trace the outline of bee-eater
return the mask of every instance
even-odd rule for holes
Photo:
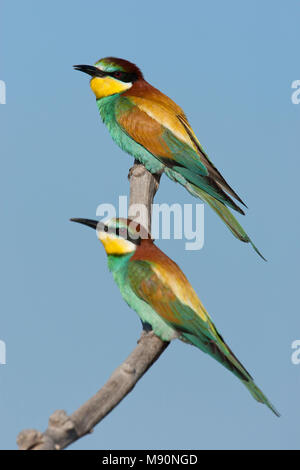
[[[156,246],[150,236],[143,227],[129,219],[111,219],[105,223],[87,219],[76,219],[71,220],[91,227],[97,231],[97,236],[103,244],[108,257],[108,265],[124,299],[131,308],[137,312],[143,324],[150,325],[154,333],[164,341],[170,341],[174,338],[178,338],[187,343],[194,345],[218,361],[240,379],[257,401],[265,404],[278,416],[280,415],[259,388],[255,384],[252,378],[233,353],[217,330],[208,314],[191,285],[179,267]]]
[[[91,75],[90,85],[96,97],[97,104],[102,120],[106,125],[113,139],[121,149],[130,154],[144,165],[151,173],[164,172],[170,179],[181,184],[193,195],[208,203],[221,218],[236,237],[240,240],[251,244],[257,253],[264,259],[249,237],[229,209],[233,209],[244,215],[244,211],[233,201],[232,197],[245,206],[242,200],[226,181],[208,157],[192,129],[183,111],[174,101],[147,82],[139,68],[131,62],[119,58],[107,57],[96,62],[95,66],[87,65],[74,65],[75,69]]]

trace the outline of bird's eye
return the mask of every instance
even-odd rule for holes
[[[104,232],[108,232],[108,226],[104,226]]]
[[[122,76],[122,72],[118,71],[114,72],[114,77],[117,78],[121,78]]]

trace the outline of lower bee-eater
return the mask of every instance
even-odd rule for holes
[[[242,200],[226,181],[208,157],[192,129],[182,109],[167,96],[152,86],[145,80],[141,71],[136,65],[123,59],[108,57],[97,61],[95,66],[87,65],[75,65],[75,69],[91,75],[90,85],[96,97],[97,104],[102,120],[106,125],[114,141],[126,152],[142,163],[151,173],[163,172],[172,180],[181,184],[193,195],[208,203],[221,218],[234,235],[243,242],[250,243],[258,254],[264,259],[249,237],[229,209],[230,208],[244,214],[243,210],[234,202],[233,198],[245,206]]]
[[[259,388],[255,384],[252,378],[233,353],[217,330],[207,312],[187,279],[179,267],[156,246],[148,233],[139,224],[127,219],[111,219],[105,223],[87,219],[70,219],[88,226],[96,230],[108,256],[108,265],[124,299],[131,308],[136,311],[143,323],[151,326],[154,333],[164,341],[170,341],[174,338],[178,338],[187,343],[194,345],[218,361],[240,379],[257,401],[266,404],[278,417],[279,414]]]

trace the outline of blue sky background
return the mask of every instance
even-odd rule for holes
[[[184,109],[196,133],[215,164],[251,208],[242,222],[268,260],[265,264],[250,247],[237,241],[209,208],[205,208],[205,246],[200,252],[184,251],[185,240],[162,240],[157,243],[185,272],[224,337],[270,399],[283,415],[279,420],[265,407],[255,402],[237,379],[206,355],[178,341],[173,343],[127,398],[89,435],[70,447],[76,449],[128,449],[132,448],[173,449],[299,449],[300,389],[300,367],[291,363],[291,341],[300,339],[299,302],[299,141],[300,106],[291,103],[291,82],[300,78],[299,61],[299,1],[252,1],[123,2],[82,1],[48,2],[11,0],[2,2],[1,25],[0,78],[7,84],[7,105],[0,105],[1,133],[1,257],[0,338],[7,344],[7,365],[0,365],[0,448],[16,448],[16,435],[24,428],[46,429],[48,416],[57,408],[72,412],[98,389],[135,346],[141,328],[137,316],[123,301],[107,268],[104,250],[91,231],[67,221],[71,217],[94,217],[97,205],[104,202],[117,204],[119,195],[128,195],[127,172],[133,160],[115,146],[100,120],[87,77],[71,68],[73,64],[94,62],[101,57],[112,55],[132,60],[141,67],[147,79],[178,102]],[[196,203],[187,192],[164,177],[155,202]]]

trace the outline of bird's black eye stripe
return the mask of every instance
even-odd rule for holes
[[[126,228],[122,227],[121,228],[117,228],[116,230],[116,234],[121,237],[126,239],[130,239],[130,237],[128,233]]]
[[[141,241],[140,237],[134,238],[131,237],[126,228],[122,227],[121,228],[117,227],[115,230],[116,235],[129,241],[137,245],[138,245],[142,242]]]
[[[108,226],[105,225],[104,228],[104,232],[108,232]]]
[[[119,71],[110,72],[106,72],[106,74],[110,76],[119,80],[127,83],[136,81],[138,77],[137,76],[135,73],[130,73],[121,71],[117,70]]]

